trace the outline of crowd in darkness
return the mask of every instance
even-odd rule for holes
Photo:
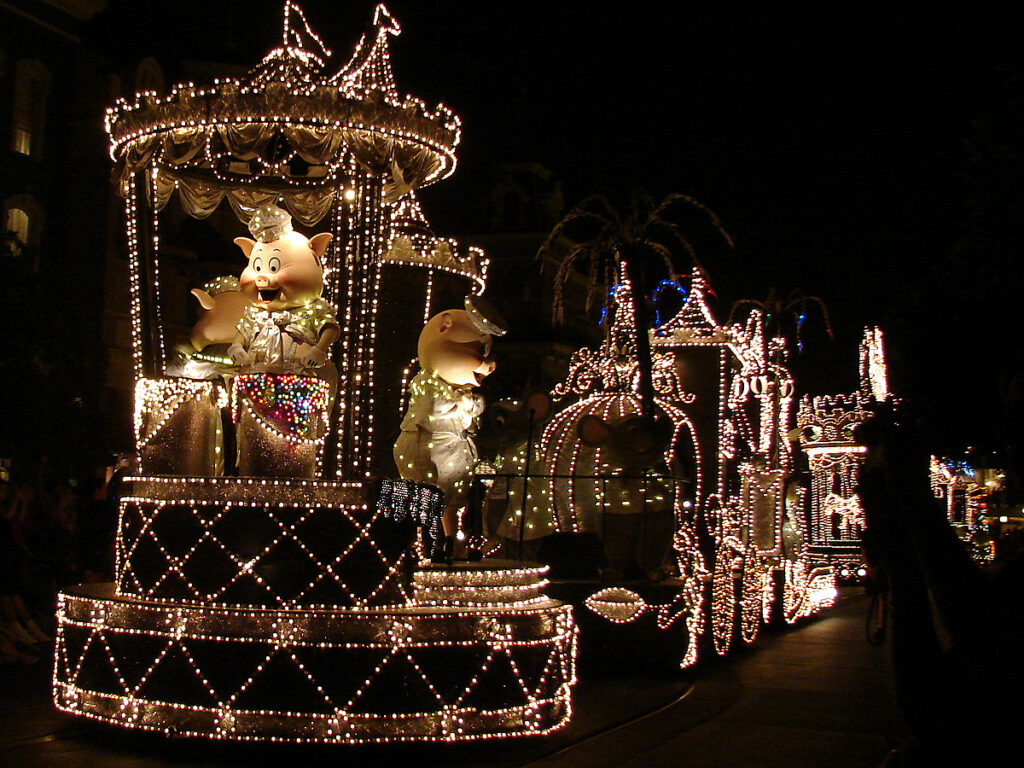
[[[111,464],[86,482],[76,484],[48,479],[45,472],[12,481],[0,479],[0,664],[33,663],[50,652],[47,647],[53,630],[56,596],[60,590],[75,584],[113,581],[114,572],[114,542],[117,521],[116,488],[125,469]]]

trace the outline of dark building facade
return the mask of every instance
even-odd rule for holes
[[[0,457],[11,459],[15,468],[41,463],[64,466],[91,461],[83,455],[96,438],[105,355],[98,334],[106,255],[112,250],[111,205],[102,118],[113,82],[101,60],[82,40],[89,21],[107,5],[104,0],[23,1],[0,4],[0,200],[3,204],[2,295],[8,321],[0,345],[0,406],[5,427],[0,438]]]

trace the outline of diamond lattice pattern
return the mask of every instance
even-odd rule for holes
[[[132,705],[153,702],[231,713],[313,713],[343,717],[446,712],[500,710],[564,696],[563,686],[573,679],[570,633],[560,633],[545,643],[515,641],[505,638],[488,643],[453,645],[427,643],[366,645],[248,641],[227,643],[222,639],[151,634],[65,622],[58,640],[55,677],[69,689],[106,694]]]
[[[406,563],[415,534],[412,522],[397,523],[380,512],[321,506],[298,507],[249,502],[241,503],[201,504],[180,501],[128,499],[122,500],[118,550],[117,592],[144,598],[219,604],[288,607],[316,605],[359,607],[403,603],[407,595]]]

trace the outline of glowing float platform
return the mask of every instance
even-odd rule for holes
[[[294,479],[149,476],[125,479],[121,492],[115,584],[81,586],[59,596],[53,699],[60,710],[126,727],[195,737],[303,742],[444,741],[546,733],[568,723],[575,672],[576,630],[571,607],[544,595],[546,567],[501,561],[418,567],[413,554],[419,508],[437,505],[433,490],[392,481],[387,494],[378,496],[376,485]]]
[[[441,502],[438,490],[400,481],[366,479],[393,471],[390,449],[374,443],[374,432],[386,435],[402,367],[415,351],[414,335],[440,295],[484,291],[487,261],[481,252],[432,235],[412,191],[452,173],[462,124],[450,110],[397,92],[387,41],[401,29],[382,4],[342,70],[324,68],[330,54],[293,0],[285,0],[282,44],[245,76],[204,87],[181,83],[163,97],[147,91],[108,110],[106,126],[125,208],[138,454],[144,476],[125,480],[121,495],[114,585],[74,588],[59,598],[54,684],[55,704],[68,712],[128,727],[196,737],[345,743],[396,740],[446,741],[544,733],[568,722],[577,632],[570,607],[544,596],[542,569],[490,563],[417,572],[417,528],[437,532]],[[340,307],[338,337],[327,356],[340,373],[337,386],[252,365],[207,369],[211,359],[172,356],[161,285],[161,212],[174,196],[191,217],[205,219],[226,199],[244,226],[263,205],[278,200],[303,227],[329,226],[332,246],[322,257],[333,267],[321,298]],[[309,368],[283,347],[281,371]],[[232,442],[240,477],[222,477]],[[279,337],[300,318],[277,316]],[[223,418],[230,404],[234,428]]]
[[[418,603],[363,609],[283,609],[188,605],[116,595],[112,585],[80,586],[60,597],[54,684],[54,701],[61,710],[127,727],[176,735],[224,739],[343,743],[387,741],[450,741],[547,733],[569,722],[576,639],[571,607],[542,596],[541,568],[513,568],[484,562],[448,569],[432,567],[413,575],[432,598],[444,593],[447,605]],[[460,606],[458,593],[468,596],[480,582],[488,605]]]

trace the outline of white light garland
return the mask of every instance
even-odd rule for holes
[[[584,602],[587,608],[613,623],[620,624],[627,624],[635,621],[648,610],[648,606],[641,595],[631,590],[618,587],[610,587],[598,591],[587,598]]]

